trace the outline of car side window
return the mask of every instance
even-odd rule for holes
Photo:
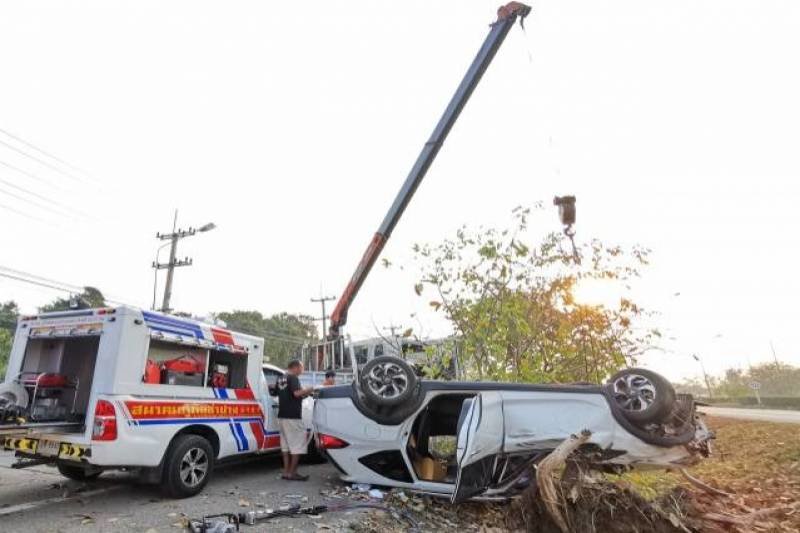
[[[374,356],[377,357],[384,355],[384,348],[382,343],[378,343],[374,348]]]
[[[357,364],[364,364],[367,362],[369,350],[368,346],[359,346],[354,349],[354,352]]]
[[[281,375],[281,373],[275,371],[270,369],[264,369],[263,372],[269,387],[274,387],[277,383],[278,379]]]

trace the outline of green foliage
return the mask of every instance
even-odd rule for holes
[[[800,396],[761,396],[761,407],[766,408],[800,410]],[[725,397],[703,398],[704,401],[710,404],[722,406],[729,405],[752,407],[758,406],[758,400],[752,392],[750,396],[734,397]]]
[[[13,337],[14,336],[5,329],[0,329],[0,378],[4,378],[7,367],[11,349]]]
[[[709,377],[710,385],[715,399],[719,398],[740,403],[755,402],[755,392],[748,385],[753,382],[758,382],[761,386],[759,393],[762,398],[771,397],[791,397],[800,398],[800,368],[789,364],[769,362],[756,365],[745,370],[735,368],[727,369],[723,377]],[[676,388],[681,392],[690,392],[697,396],[708,397],[707,387],[703,386],[697,391],[699,380],[687,380]]]
[[[4,376],[7,367],[19,312],[17,304],[13,301],[8,301],[0,304],[0,377]]]
[[[647,312],[629,299],[621,298],[618,305],[609,307],[587,305],[574,301],[573,288],[583,279],[598,279],[622,283],[639,275],[639,268],[647,264],[648,250],[638,247],[629,249],[606,245],[595,239],[579,247],[582,263],[576,265],[571,248],[560,233],[549,233],[537,244],[529,242],[526,233],[531,209],[516,208],[514,212],[515,226],[506,230],[490,229],[470,230],[463,226],[454,237],[436,245],[414,245],[414,251],[422,270],[421,281],[413,288],[419,296],[430,287],[437,296],[429,305],[445,315],[453,324],[458,341],[462,368],[468,376],[483,379],[537,382],[600,381],[616,370],[633,362],[658,335],[656,330],[635,330],[632,323]]]
[[[99,289],[93,287],[87,286],[82,293],[77,296],[81,308],[94,308],[105,307],[106,303],[103,295]],[[71,298],[63,298],[59,297],[52,302],[39,308],[40,313],[71,310]]]
[[[225,322],[228,328],[237,331],[266,338],[264,349],[265,359],[279,366],[284,366],[293,358],[298,356],[300,347],[305,343],[315,343],[318,339],[318,333],[316,325],[312,317],[306,315],[294,314],[283,312],[265,318],[259,311],[236,310],[218,313],[215,316]]]

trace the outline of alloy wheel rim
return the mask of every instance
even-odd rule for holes
[[[657,394],[655,385],[647,378],[639,374],[626,374],[615,380],[613,384],[614,396],[617,403],[621,408],[627,411],[644,411],[648,409],[652,406],[656,399]]]
[[[205,478],[207,474],[209,465],[208,456],[204,450],[200,448],[191,448],[186,452],[181,461],[180,468],[180,477],[184,484],[190,487],[194,487],[201,483]]]
[[[393,399],[402,395],[407,389],[409,385],[405,370],[397,364],[392,362],[384,362],[374,366],[369,372],[366,380],[370,391],[379,397],[385,399]]]

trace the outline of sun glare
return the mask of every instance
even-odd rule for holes
[[[584,305],[597,306],[602,306],[608,308],[613,308],[618,306],[622,295],[621,287],[617,281],[598,279],[585,278],[578,281],[575,285],[572,290],[576,303]]]

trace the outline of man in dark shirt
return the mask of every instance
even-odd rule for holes
[[[298,360],[294,360],[289,363],[286,375],[279,378],[276,388],[279,400],[278,423],[283,461],[283,479],[301,481],[307,480],[309,476],[298,474],[296,470],[301,456],[307,452],[309,436],[302,419],[302,399],[313,394],[313,387],[302,387],[298,378],[303,372],[303,364]]]

